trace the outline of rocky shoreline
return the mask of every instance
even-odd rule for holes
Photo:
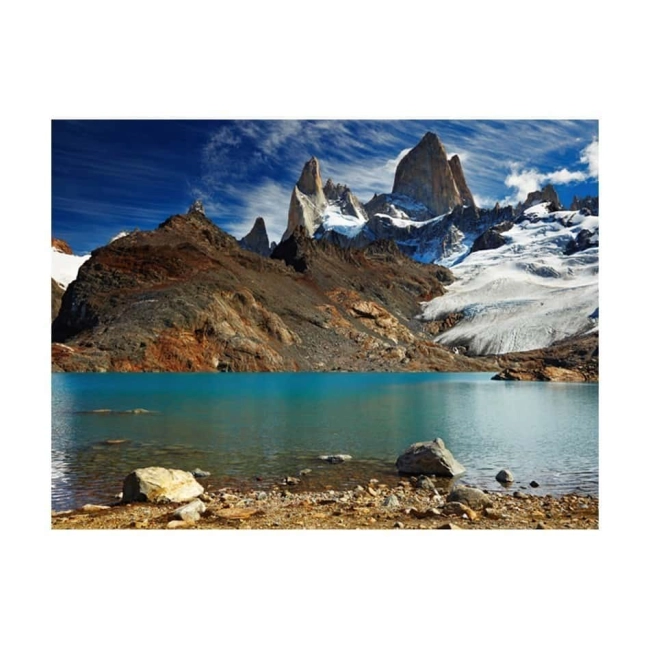
[[[179,509],[179,503],[116,503],[112,505],[87,505],[75,511],[52,512],[51,525],[53,529],[305,529],[317,530],[338,529],[473,529],[599,529],[599,501],[598,497],[572,494],[562,496],[536,495],[520,491],[508,493],[457,486],[448,489],[431,477],[413,476],[401,480],[398,485],[392,487],[373,479],[350,490],[298,491],[290,480],[269,490],[239,490],[231,487],[213,488]],[[184,509],[197,515],[178,514]]]

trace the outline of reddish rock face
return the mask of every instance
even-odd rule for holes
[[[56,238],[52,238],[51,243],[51,247],[62,253],[72,255],[73,252],[69,245],[64,241]]]
[[[436,215],[447,213],[457,206],[462,206],[463,202],[444,148],[437,135],[428,132],[416,146],[399,163],[396,170],[393,188],[393,193],[407,196],[423,204]]]

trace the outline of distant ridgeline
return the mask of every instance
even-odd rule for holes
[[[347,186],[328,179],[323,185],[317,158],[307,161],[291,195],[286,229],[279,243],[270,243],[263,217],[258,217],[250,233],[238,241],[213,224],[198,201],[184,214],[171,217],[152,232],[123,233],[79,264],[77,280],[69,285],[58,309],[53,300],[53,369],[58,370],[340,370],[509,370],[509,378],[580,381],[598,379],[598,261],[599,239],[598,197],[575,198],[566,211],[550,184],[515,206],[477,207],[457,155],[449,159],[437,135],[428,133],[398,164],[391,193],[376,195],[363,205]],[[545,372],[549,363],[563,372]],[[546,354],[527,353],[544,347]]]

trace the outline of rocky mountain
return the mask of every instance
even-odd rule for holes
[[[265,223],[263,217],[258,217],[255,222],[250,232],[239,241],[239,245],[245,249],[256,253],[264,257],[269,257],[271,253],[272,249],[270,245]]]
[[[53,369],[72,371],[192,371],[351,370],[498,370],[495,360],[471,359],[433,343],[427,325],[417,318],[421,302],[443,294],[453,277],[448,270],[433,264],[420,264],[403,255],[393,242],[377,242],[364,249],[343,249],[329,242],[314,240],[303,225],[278,245],[270,259],[242,249],[235,239],[210,222],[200,204],[194,204],[186,214],[172,216],[153,231],[133,232],[94,251],[64,295],[61,309],[53,324]]]
[[[58,370],[170,371],[369,370],[500,370],[504,379],[590,381],[597,377],[599,220],[598,198],[574,199],[571,210],[562,210],[556,190],[550,185],[530,194],[522,204],[478,208],[456,155],[449,159],[438,137],[429,132],[397,165],[392,193],[376,195],[363,206],[348,186],[321,178],[319,161],[313,157],[305,164],[291,196],[286,230],[279,245],[269,245],[264,219],[258,218],[250,233],[238,241],[214,225],[198,201],[184,215],[171,216],[154,231],[126,233],[93,252],[63,296],[60,310],[53,324],[53,367]]]
[[[375,195],[364,207],[366,218],[332,219],[323,211],[314,238],[346,248],[364,248],[373,242],[391,240],[406,255],[419,262],[440,264],[450,268],[457,279],[443,296],[424,304],[420,318],[430,326],[437,342],[473,355],[496,355],[547,347],[565,339],[598,331],[598,252],[599,234],[597,198],[575,199],[570,210],[562,210],[556,190],[551,184],[529,194],[524,202],[514,207],[496,205],[490,209],[477,208],[457,156],[448,161],[443,145],[436,136],[428,132],[397,166],[392,194]]]

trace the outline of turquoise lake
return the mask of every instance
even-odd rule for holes
[[[120,491],[123,478],[137,467],[156,466],[191,470],[197,467],[212,473],[205,485],[269,488],[288,475],[297,476],[301,469],[312,469],[297,489],[332,489],[351,488],[373,477],[391,485],[399,480],[394,464],[400,453],[411,443],[440,437],[466,469],[461,482],[494,490],[504,489],[493,479],[500,468],[509,468],[517,479],[510,490],[526,488],[537,494],[598,493],[598,385],[490,381],[491,373],[421,373],[91,374],[60,373],[52,375],[52,507],[57,510],[78,507],[87,503],[111,503]],[[333,466],[318,460],[319,454],[350,453],[352,461]],[[98,409],[124,411],[140,408],[154,412],[145,414],[89,413]],[[541,485],[536,489],[527,487],[533,479]],[[119,444],[108,444],[108,440],[124,440]]]

